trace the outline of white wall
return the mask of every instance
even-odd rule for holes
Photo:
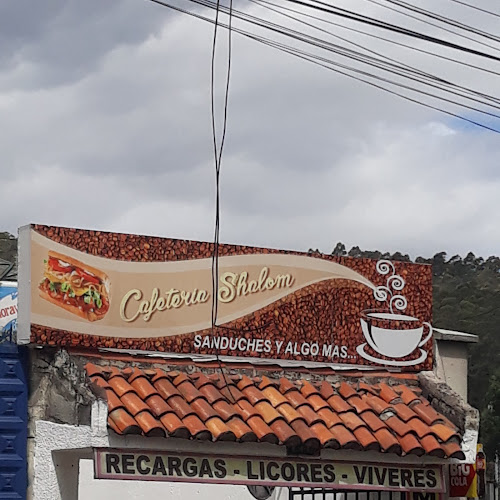
[[[204,484],[169,482],[128,481],[94,479],[93,460],[80,460],[79,491],[79,500],[169,500],[194,500],[198,499],[209,500],[254,500],[246,486]],[[288,500],[288,490],[282,490],[273,496],[272,500]]]
[[[468,359],[467,344],[457,342],[440,340],[438,343],[438,350],[436,362],[436,374],[442,379],[467,402],[467,387]]]

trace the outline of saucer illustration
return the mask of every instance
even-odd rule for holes
[[[366,350],[366,347],[368,347],[368,343],[363,343],[357,347],[357,353],[364,358],[370,361],[377,363],[393,366],[411,366],[419,364],[425,361],[427,357],[427,352],[420,348],[419,349],[420,353],[419,357],[413,360],[407,360],[403,361],[395,360],[387,360],[370,355]]]

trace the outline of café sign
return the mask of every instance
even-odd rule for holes
[[[95,477],[99,479],[166,481],[252,485],[313,487],[320,486],[348,490],[420,491],[440,493],[444,491],[442,468],[438,465],[387,465],[293,458],[275,458],[245,457],[131,450],[95,449],[94,453]]]
[[[212,283],[212,247],[209,243],[46,226],[31,225],[20,229],[20,281],[19,342],[28,343],[97,348],[102,347],[203,355],[221,355],[361,365],[382,365],[415,370],[430,369],[432,365],[432,329],[431,325],[432,277],[430,266],[383,260],[370,260],[221,244],[217,282],[218,317],[216,330],[211,329]]]

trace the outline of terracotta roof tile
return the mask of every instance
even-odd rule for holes
[[[124,404],[112,390],[107,390],[106,393],[107,397],[108,411],[110,412],[117,408],[124,408]]]
[[[115,376],[108,382],[118,396],[120,397],[129,392],[134,392],[133,387],[123,378],[119,376]]]
[[[278,408],[278,412],[285,418],[288,423],[292,423],[294,421],[298,419],[304,419],[304,417],[288,403],[287,403],[280,405]]]
[[[129,382],[139,397],[145,399],[154,394],[158,394],[156,390],[144,376],[136,376],[131,382],[129,377]]]
[[[236,437],[229,427],[218,417],[213,417],[208,420],[205,424],[208,429],[211,433],[215,441],[235,441]]]
[[[156,382],[157,381],[161,379],[167,379],[169,378],[165,371],[162,370],[158,368],[157,367],[154,371],[154,375],[152,376],[151,381],[152,381],[154,385]]]
[[[221,400],[225,400],[225,398],[215,386],[211,384],[207,384],[209,385],[203,385],[199,390],[200,392],[206,399],[210,404],[214,404],[216,402]]]
[[[318,454],[321,448],[321,444],[319,439],[309,426],[302,420],[295,420],[291,425],[292,429],[297,433],[302,442],[300,452],[312,455]]]
[[[416,413],[411,410],[408,406],[402,403],[397,404],[393,405],[393,408],[397,414],[399,418],[405,422],[407,422],[411,419],[417,417]]]
[[[136,416],[139,413],[145,410],[149,410],[149,406],[134,392],[130,392],[125,394],[121,397],[121,401],[127,410],[132,416]]]
[[[122,434],[141,434],[141,428],[135,420],[125,409],[121,408],[117,408],[109,413],[109,417],[114,423],[116,427],[120,432]]]
[[[217,402],[212,405],[218,414],[225,422],[234,417],[238,415],[238,413],[233,405],[228,403],[224,400],[222,400]]]
[[[245,421],[249,421],[247,420],[253,416],[258,415],[259,415],[258,411],[247,401],[246,400],[242,400],[235,404],[234,407],[239,414],[243,419]]]
[[[212,387],[212,383],[210,380],[205,374],[199,372],[194,374],[191,377],[194,383],[195,387],[199,390],[204,386],[208,384]]]
[[[108,416],[107,422],[108,426],[116,433],[118,434],[122,434],[121,430],[117,427],[113,420],[109,417]]]
[[[199,398],[204,398],[201,392],[188,380],[187,380],[177,385],[177,388],[184,397],[187,402],[190,403]]]
[[[92,363],[86,363],[85,368],[86,372],[89,377],[98,376],[102,376],[104,379],[104,376],[103,371],[101,367]]]
[[[449,441],[452,437],[459,437],[455,430],[450,428],[443,424],[436,424],[431,426],[431,431],[432,431],[434,435],[438,437],[440,441],[445,442]]]
[[[401,445],[394,435],[386,428],[382,428],[374,432],[374,435],[377,439],[381,446],[382,450],[388,453],[394,453],[400,455],[401,453]]]
[[[193,415],[197,412],[180,396],[171,396],[167,401],[179,418],[183,419],[189,415]]]
[[[271,380],[269,377],[263,376],[258,386],[259,389],[263,391],[265,389],[269,387],[273,387],[275,388],[280,385],[279,384],[276,380]]]
[[[330,408],[328,403],[318,394],[313,394],[307,398],[307,402],[316,412],[323,408]]]
[[[189,439],[191,436],[191,434],[187,427],[183,423],[174,413],[167,413],[160,417],[160,421],[166,429],[169,435],[180,438]]]
[[[372,431],[374,432],[387,427],[374,412],[370,411],[369,411],[362,413],[361,417]]]
[[[239,388],[242,392],[246,387],[254,387],[254,382],[247,376],[245,374],[237,384],[238,390]]]
[[[296,409],[301,406],[304,405],[308,405],[307,401],[302,394],[298,391],[290,391],[286,393],[285,394],[287,399]]]
[[[353,396],[349,398],[349,404],[355,409],[358,414],[362,414],[363,412],[371,410],[371,407],[364,401],[358,396]]]
[[[442,447],[445,453],[448,458],[455,458],[461,460],[465,460],[465,455],[463,451],[461,450],[460,445],[454,442],[450,442],[450,443],[443,444]]]
[[[258,389],[254,386],[247,386],[246,388],[242,390],[243,393],[246,398],[249,402],[255,406],[257,402],[263,401],[267,401],[267,399],[265,395]]]
[[[357,427],[353,432],[356,438],[361,445],[365,451],[380,451],[380,444],[373,434],[365,427]]]
[[[423,447],[427,455],[444,458],[446,453],[439,443],[433,435],[428,435],[420,439],[420,442]]]
[[[288,448],[288,453],[303,454],[318,454],[321,448],[365,450],[379,450],[385,453],[428,455],[436,457],[461,458],[460,437],[454,424],[438,413],[420,394],[418,386],[407,387],[403,382],[411,380],[406,375],[399,377],[399,385],[394,386],[384,382],[384,375],[393,382],[398,374],[382,372],[359,373],[354,378],[343,373],[337,385],[324,380],[319,387],[304,379],[298,381],[231,375],[222,376],[218,371],[209,376],[199,372],[192,373],[146,368],[131,367],[121,370],[114,366],[103,367],[89,362],[86,369],[92,383],[91,388],[101,398],[104,392],[107,398],[109,427],[118,434],[140,434],[151,436],[201,440],[280,443]],[[373,383],[355,380],[360,377]],[[410,383],[416,384],[417,380],[414,376]]]
[[[274,444],[278,444],[279,440],[277,436],[273,431],[263,420],[260,416],[256,415],[257,416],[252,416],[246,421],[247,423],[256,435],[259,441]]]
[[[360,427],[366,426],[366,425],[363,420],[360,419],[354,412],[350,411],[349,412],[345,412],[339,415],[340,419],[342,420],[346,427],[352,431]]]
[[[329,405],[339,414],[345,412],[352,410],[352,407],[338,395],[332,395],[328,400]]]
[[[407,422],[408,424],[420,439],[427,435],[431,433],[432,433],[430,427],[417,416],[417,417],[412,419]]]
[[[323,399],[328,400],[328,399],[336,394],[331,384],[324,380],[321,384],[320,389],[320,393],[323,398]]]
[[[237,402],[245,398],[244,394],[234,385],[230,385],[220,389],[220,394],[222,394],[226,399],[232,403]]]
[[[293,382],[285,378],[281,378],[279,382],[280,383],[279,387],[280,391],[282,394],[286,394],[287,392],[292,390],[296,392],[297,388]]]
[[[99,387],[104,388],[108,388],[110,387],[108,383],[105,379],[100,376],[92,376],[94,377],[90,377],[91,384],[93,384]]]
[[[413,392],[413,390],[408,387],[404,385],[400,385],[395,388],[400,395],[404,404],[409,405],[414,402],[419,400],[418,396]]]
[[[317,388],[312,385],[309,381],[305,380],[304,380],[300,389],[301,392],[306,398],[314,394],[319,394],[319,392]]]
[[[173,413],[172,409],[158,394],[154,394],[145,400],[150,409],[151,413],[157,417],[160,417],[166,413]]]
[[[300,438],[290,426],[282,419],[278,419],[270,425],[270,427],[280,442],[291,448],[298,448],[302,442]]]
[[[412,432],[412,428],[396,416],[391,417],[386,419],[385,424],[395,432],[399,436],[404,436]]]
[[[418,456],[422,456],[425,452],[424,448],[423,448],[419,442],[413,434],[408,434],[398,439],[400,443],[403,451],[407,454],[413,454]]]
[[[390,404],[378,397],[373,395],[368,395],[363,397],[363,401],[365,401],[377,414],[381,414],[388,410],[392,409],[391,408]]]
[[[313,425],[315,423],[321,422],[322,420],[318,413],[315,412],[310,406],[306,405],[298,407],[298,411],[309,425]]]
[[[431,406],[420,403],[421,404],[416,404],[412,406],[412,410],[426,423],[430,426],[440,421],[440,416]]]
[[[358,391],[362,393],[377,395],[379,394],[379,392],[375,387],[375,386],[370,385],[362,381],[360,381]]]
[[[281,418],[280,413],[275,409],[266,401],[261,401],[255,405],[255,408],[266,423],[269,425],[276,420]]]
[[[212,436],[210,432],[197,415],[192,414],[182,419],[182,422],[189,431],[191,435],[194,439],[206,441],[207,440],[211,440]]]
[[[357,393],[352,387],[352,386],[343,381],[340,385],[339,389],[338,390],[339,394],[345,399],[347,399],[358,394]]]
[[[248,425],[239,418],[233,418],[226,422],[228,427],[234,434],[237,440],[241,442],[255,442],[258,440],[256,435]]]
[[[162,424],[147,411],[143,411],[135,416],[135,420],[137,421],[145,435],[151,437],[165,437],[166,433]]]
[[[172,384],[168,379],[164,378],[159,378],[156,380],[153,379],[153,384],[156,389],[163,398],[168,401],[170,397],[177,396],[181,396],[181,394]]]
[[[214,409],[206,400],[201,398],[202,399],[197,399],[191,403],[190,407],[194,410],[203,422],[205,422],[209,419],[214,417],[218,417],[217,413]]]
[[[343,425],[339,424],[331,428],[330,431],[334,437],[339,443],[342,448],[346,449],[361,450],[361,445],[353,434]]]
[[[107,380],[117,376],[122,376],[122,372],[116,367],[112,366],[107,366],[102,368],[102,372]]]
[[[380,398],[384,400],[385,402],[389,403],[393,403],[397,400],[400,400],[398,394],[385,383],[381,383],[379,384],[380,392]]]
[[[339,416],[335,413],[328,407],[329,408],[325,408],[321,409],[317,412],[327,427],[329,428],[342,422]]]
[[[317,437],[324,448],[331,448],[336,449],[340,448],[340,444],[337,440],[325,425],[321,423],[317,423],[311,426],[312,431]]]
[[[262,393],[272,405],[276,408],[282,404],[288,402],[287,398],[280,393],[274,386],[269,385],[261,391]]]

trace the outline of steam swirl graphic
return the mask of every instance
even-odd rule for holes
[[[394,266],[392,262],[385,260],[381,260],[377,262],[376,267],[377,272],[382,275],[387,275],[391,273],[391,275],[387,278],[386,285],[377,286],[374,290],[374,298],[380,302],[389,302],[389,309],[394,315],[394,309],[400,311],[404,311],[408,305],[407,300],[403,295],[399,294],[394,295],[393,291],[399,292],[405,287],[405,281],[401,276],[396,274]]]

